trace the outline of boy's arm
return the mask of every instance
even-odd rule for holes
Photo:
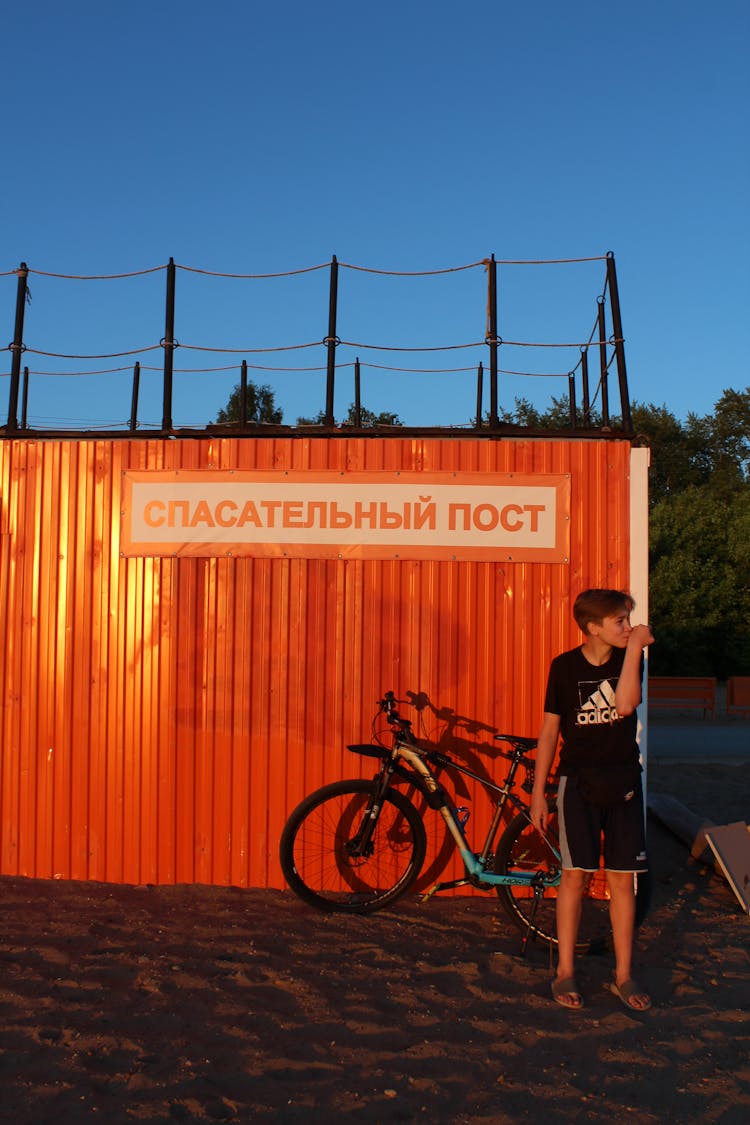
[[[648,625],[636,625],[632,630],[628,639],[625,655],[615,694],[615,708],[619,716],[624,717],[631,714],[638,707],[642,698],[641,675],[641,658],[643,649],[655,640]]]
[[[546,782],[555,756],[560,728],[560,715],[545,711],[536,749],[534,782],[531,800],[530,811],[532,824],[541,831],[545,829],[548,817],[548,808],[545,793]]]

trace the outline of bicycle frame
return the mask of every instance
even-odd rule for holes
[[[408,721],[395,714],[388,716],[388,722],[401,726],[393,735],[394,741],[392,750],[379,749],[378,754],[383,760],[380,773],[380,782],[368,806],[360,828],[348,846],[353,855],[366,848],[379,814],[382,798],[396,773],[412,783],[425,797],[429,806],[441,815],[462,859],[466,873],[464,878],[434,884],[423,896],[424,901],[439,891],[470,885],[484,889],[505,885],[543,890],[559,885],[560,871],[545,875],[542,871],[512,875],[500,873],[487,869],[493,845],[508,801],[531,823],[527,806],[512,790],[518,768],[523,762],[522,751],[516,746],[512,755],[510,768],[502,785],[496,784],[441,752],[431,751],[428,756],[417,746]],[[472,851],[456,807],[428,764],[427,756],[439,767],[452,769],[478,782],[498,797],[482,850],[478,853]],[[556,842],[545,833],[540,833],[558,862],[561,858]],[[349,746],[352,751],[373,754],[373,746]],[[408,769],[401,767],[400,762],[405,763]]]
[[[539,872],[514,875],[496,873],[486,868],[507,801],[531,822],[526,805],[511,789],[520,760],[514,760],[502,786],[488,780],[444,755],[439,756],[446,759],[443,765],[477,781],[498,796],[492,819],[481,851],[474,854],[469,845],[464,826],[458,817],[456,808],[420,753],[396,739],[396,747],[399,754],[422,779],[428,792],[441,795],[445,800],[436,810],[442,817],[448,830],[455,842],[468,875],[461,879],[437,883],[424,894],[425,900],[440,891],[467,885],[484,886],[489,889],[499,885],[524,886],[533,888],[536,883],[541,883],[542,888],[557,886],[560,880],[559,872],[553,877],[546,877]],[[557,845],[544,833],[545,840],[559,861],[561,857]]]

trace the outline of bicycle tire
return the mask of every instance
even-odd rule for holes
[[[364,779],[335,782],[318,790],[303,800],[291,814],[283,830],[280,842],[280,860],[283,873],[290,888],[304,901],[318,909],[329,912],[368,913],[391,904],[407,891],[419,874],[426,854],[426,834],[421,817],[409,800],[396,790],[388,790],[384,796],[372,838],[369,856],[355,857],[348,853],[346,845],[360,826],[362,815],[373,792],[373,782]]]
[[[495,871],[505,875],[517,872],[558,870],[560,865],[552,850],[522,812],[512,819],[500,840],[496,854]],[[556,892],[554,888],[547,889],[534,908],[534,898],[526,888],[501,885],[496,888],[501,904],[519,928],[548,945],[557,946],[555,910]],[[576,952],[596,954],[612,948],[612,944],[606,876],[601,870],[590,877],[583,901]],[[635,926],[639,926],[647,912],[650,899],[650,876],[647,872],[637,876]],[[547,833],[556,841],[557,829],[556,816],[553,807]]]

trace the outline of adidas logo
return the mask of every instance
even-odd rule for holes
[[[598,685],[596,689],[581,706],[576,716],[576,725],[609,724],[620,719],[615,707],[615,690],[609,681],[605,680]]]

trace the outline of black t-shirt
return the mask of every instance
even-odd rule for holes
[[[599,666],[591,665],[579,647],[557,656],[551,663],[543,710],[560,716],[562,744],[560,759],[560,774],[573,776],[579,766],[638,763],[639,753],[636,737],[637,717],[635,712],[623,718],[615,711],[615,693],[626,650],[613,648],[606,663]]]

